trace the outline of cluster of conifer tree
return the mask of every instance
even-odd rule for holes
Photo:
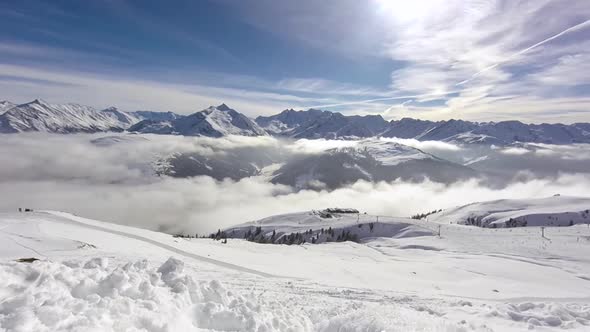
[[[174,235],[173,236],[173,237],[178,238],[188,238],[186,239],[195,238],[199,238],[198,234],[193,235],[189,234],[176,234]]]
[[[468,217],[466,221],[466,225],[470,225],[474,226],[483,227],[497,228],[497,224],[494,223],[490,224],[484,224],[481,218],[473,217]],[[510,218],[509,220],[505,222],[504,227],[509,228],[519,227],[523,227],[527,226],[527,221],[524,219],[516,219]]]
[[[330,227],[326,229],[324,228],[315,231],[311,229],[301,232],[296,232],[288,234],[282,234],[278,235],[274,229],[271,235],[261,233],[263,232],[260,226],[255,228],[247,230],[244,234],[244,239],[252,242],[261,243],[268,243],[292,245],[298,245],[306,243],[335,242],[343,242],[348,241],[359,242],[358,235],[350,232],[350,230],[346,230],[336,231]],[[373,222],[369,226],[372,231],[373,228]],[[361,223],[358,228],[362,227]]]
[[[442,212],[442,209],[438,209],[440,210],[434,210],[429,212],[413,215],[411,217],[412,219],[416,219],[419,220],[424,218],[430,215],[435,213]]]

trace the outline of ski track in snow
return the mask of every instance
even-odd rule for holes
[[[185,257],[197,260],[202,261],[229,269],[252,274],[266,278],[282,278],[279,276],[247,268],[237,265],[221,261],[191,253],[157,241],[141,236],[121,231],[118,231],[85,223],[71,218],[55,220],[62,223],[68,223],[117,235],[130,238],[148,243]],[[46,211],[41,212],[60,216],[60,214]]]

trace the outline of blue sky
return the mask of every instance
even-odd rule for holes
[[[460,118],[475,120],[518,119],[531,122],[563,122],[590,121],[590,58],[590,4],[583,0],[560,1],[428,0],[421,1],[385,0],[354,1],[350,0],[302,1],[255,0],[143,1],[57,1],[21,0],[0,2],[0,98],[19,103],[39,97],[55,103],[76,102],[101,108],[113,105],[125,110],[146,109],[190,113],[223,102],[251,116],[276,113],[286,108],[302,109],[316,107],[352,114],[380,114],[389,119],[411,117],[434,119]]]

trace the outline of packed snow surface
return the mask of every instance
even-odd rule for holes
[[[64,212],[0,213],[0,281],[0,331],[375,331],[478,331],[567,330],[587,331],[590,326],[590,231],[586,225],[547,228],[543,239],[537,227],[491,229],[397,218],[384,219],[384,223],[429,230],[418,236],[379,237],[360,243],[350,242],[296,245],[258,244],[232,238],[226,244],[209,239],[184,239],[161,233],[91,220]],[[302,220],[293,214],[260,221],[260,225],[301,228],[314,227],[315,217]],[[332,219],[336,226],[352,226],[354,215]],[[16,260],[35,257],[39,261],[21,262]],[[434,235],[440,225],[441,236]]]

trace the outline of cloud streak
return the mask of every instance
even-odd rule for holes
[[[493,64],[476,73],[470,78],[456,84],[457,86],[465,84],[471,81],[479,76],[483,73],[487,71],[495,68],[501,65],[509,62],[513,59],[547,43],[564,35],[571,32],[586,28],[590,26],[590,19],[578,24],[577,24],[558,33],[537,43],[509,56],[504,61]]]

